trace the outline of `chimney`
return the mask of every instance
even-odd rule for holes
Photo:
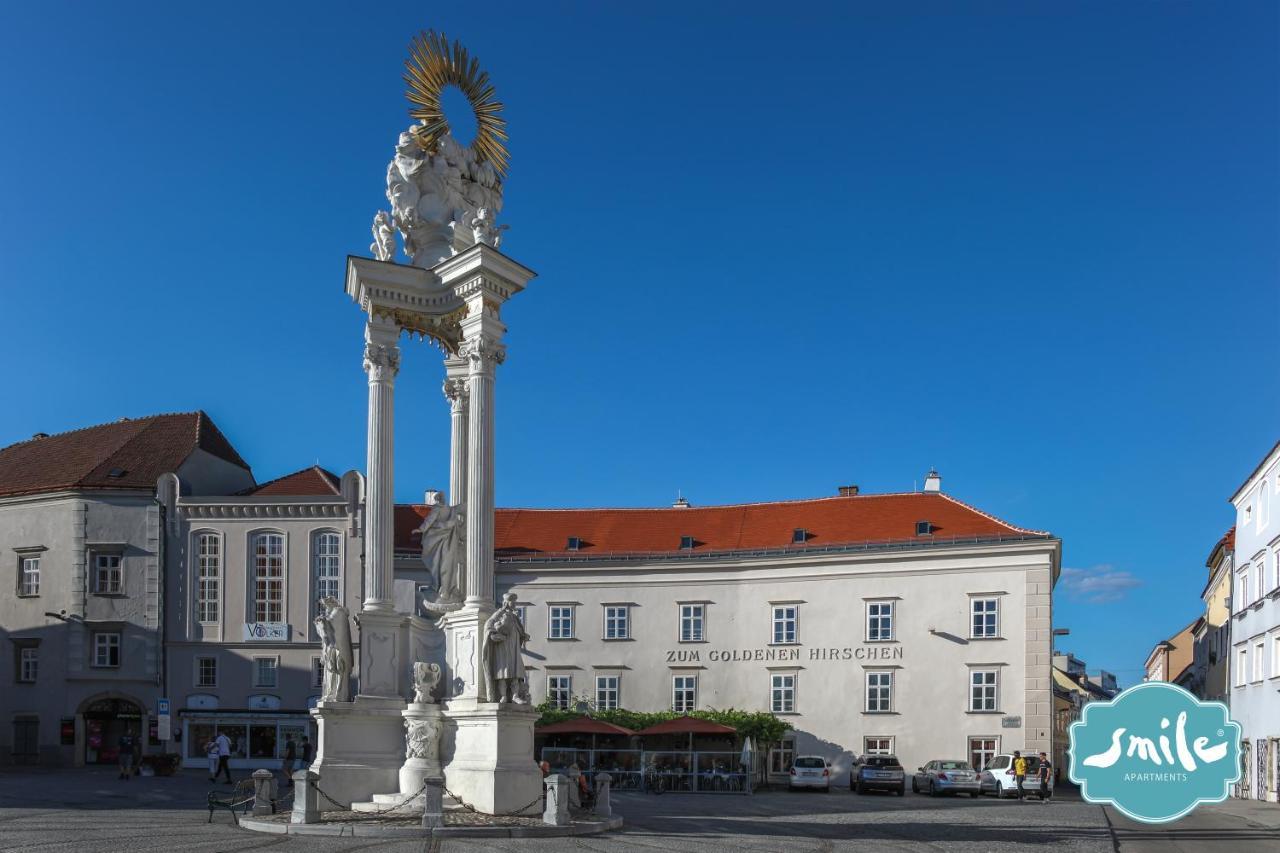
[[[688,500],[681,496],[676,499],[671,506],[678,509],[686,509],[690,507]]]
[[[931,468],[926,477],[924,483],[923,491],[927,493],[930,492],[941,492],[941,478],[936,469]]]
[[[47,438],[50,436],[46,433],[42,432],[37,432],[32,435],[32,440],[37,440]]]
[[[855,496],[859,494],[859,486],[855,484],[856,485],[845,485],[837,487],[839,496]]]

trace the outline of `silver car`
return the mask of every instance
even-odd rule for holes
[[[912,793],[926,792],[933,796],[949,793],[955,794],[966,793],[971,797],[979,797],[981,790],[979,775],[973,769],[968,762],[960,760],[933,760],[918,769],[912,780]]]
[[[812,788],[830,792],[830,767],[825,758],[818,756],[797,756],[794,761],[789,773],[789,790],[795,790],[801,788]]]

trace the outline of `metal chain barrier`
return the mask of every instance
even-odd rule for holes
[[[368,812],[358,812],[363,818],[376,818],[402,809],[409,805],[427,790],[427,784],[424,780],[423,785],[412,794],[407,796],[401,803],[387,808]],[[342,811],[353,812],[351,804],[344,804],[339,802],[322,789],[319,785],[312,782],[318,794]]]
[[[513,817],[520,816],[527,817],[532,816],[527,813],[528,809],[542,802],[543,796],[541,792],[534,800],[519,809],[508,812],[499,812],[492,815],[480,811],[470,804],[466,802],[463,798],[442,785],[444,793],[455,800],[461,805],[463,809],[473,814],[488,816],[505,817]]]

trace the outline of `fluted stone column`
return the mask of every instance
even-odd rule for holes
[[[468,418],[467,451],[467,565],[466,604],[492,608],[494,604],[494,392],[496,366],[505,359],[505,348],[499,341],[501,325],[496,329],[487,324],[478,324],[471,329],[464,328],[464,333],[473,333],[464,339],[463,352],[468,362],[467,383],[470,409]]]
[[[443,392],[450,405],[451,415],[450,476],[448,502],[455,505],[467,500],[468,433],[469,403],[467,371],[468,365],[466,358],[457,357],[445,359],[446,375]]]
[[[394,322],[382,317],[371,316],[366,324],[364,368],[368,374],[369,396],[368,404],[367,483],[365,537],[365,592],[364,611],[394,611],[393,594],[394,504],[393,468],[394,454],[394,381],[401,361],[397,341],[400,329]]]

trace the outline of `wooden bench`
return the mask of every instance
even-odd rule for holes
[[[209,818],[207,822],[210,823],[216,809],[226,809],[231,815],[238,826],[238,818],[236,810],[243,807],[244,813],[248,813],[252,807],[255,799],[255,789],[254,782],[252,778],[242,780],[236,784],[230,793],[224,795],[217,791],[209,791],[208,799]]]

